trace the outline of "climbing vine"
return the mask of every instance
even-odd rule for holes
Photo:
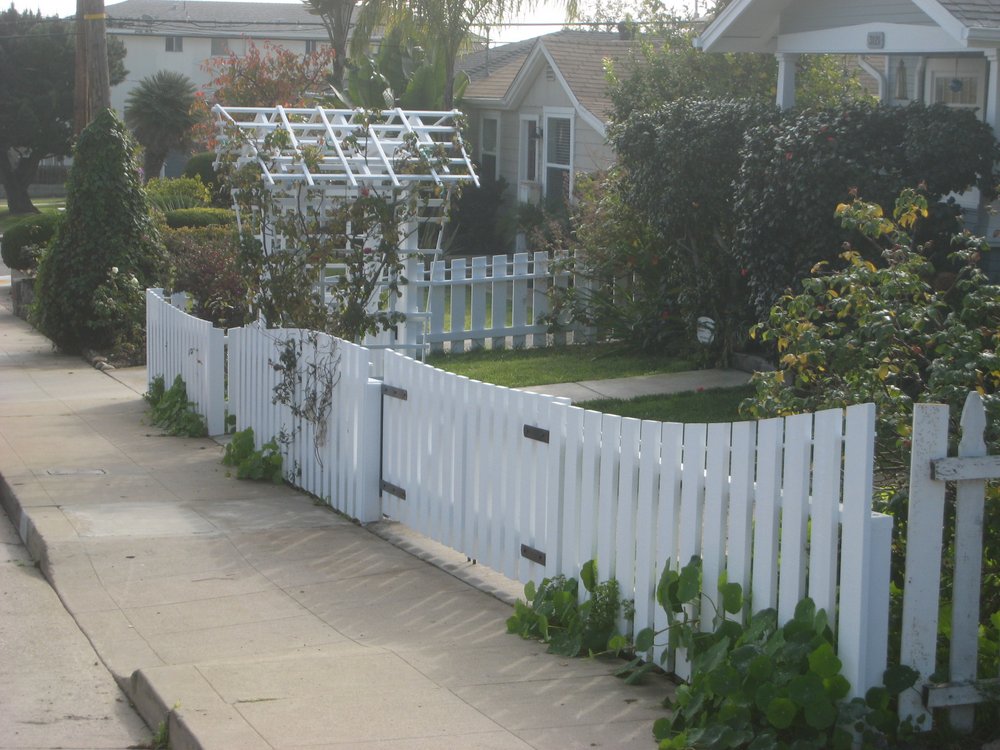
[[[248,133],[234,126],[226,132],[227,149],[220,157],[220,174],[229,183],[240,218],[240,266],[250,290],[251,306],[270,326],[304,328],[331,334],[351,342],[393,327],[406,317],[391,305],[407,282],[404,272],[405,251],[419,235],[422,243],[435,241],[449,208],[448,194],[441,186],[409,186],[380,177],[366,181],[359,173],[356,185],[290,180],[268,185],[261,177],[261,164],[274,173],[288,160],[314,174],[323,173],[324,151],[316,146],[294,144],[287,130],[274,129],[255,144]],[[421,143],[414,132],[404,135],[390,158],[394,174],[434,173],[448,164],[447,145],[461,144],[457,123],[452,143]],[[371,135],[383,114],[368,111],[356,121],[353,131],[335,146],[350,159],[381,159]],[[241,149],[254,151],[260,160],[238,165]]]

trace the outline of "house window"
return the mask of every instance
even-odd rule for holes
[[[183,36],[167,36],[165,39],[165,52],[183,52]]]
[[[567,117],[547,117],[545,128],[545,188],[546,202],[550,207],[557,208],[569,204],[572,190],[572,120]]]
[[[538,166],[539,144],[541,133],[537,119],[522,119],[520,146],[521,159],[520,160],[519,177],[520,181],[534,182],[538,181]]]
[[[953,108],[978,110],[977,114],[982,120],[984,113],[986,71],[985,58],[981,57],[934,58],[927,60],[926,72],[925,100],[929,104],[940,103]]]
[[[224,38],[211,38],[211,56],[221,56],[228,55],[230,51],[228,39]]]
[[[487,181],[492,182],[498,178],[498,168],[499,164],[498,151],[499,119],[483,116],[481,123],[480,146],[480,160],[482,177]]]
[[[320,43],[316,40],[306,40],[305,45],[305,51],[308,56],[316,52],[320,49],[319,45]]]

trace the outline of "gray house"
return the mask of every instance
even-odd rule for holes
[[[481,177],[488,180],[502,178],[515,189],[517,202],[570,201],[576,173],[604,170],[614,162],[614,153],[606,141],[606,128],[611,110],[605,67],[610,63],[620,70],[629,65],[636,44],[614,33],[562,31],[464,56],[457,67],[471,78],[460,105],[468,116],[476,160],[481,164]]]

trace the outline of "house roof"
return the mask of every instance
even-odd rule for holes
[[[326,37],[320,18],[307,12],[303,3],[245,2],[223,2],[211,0],[125,0],[105,7],[110,28],[133,28],[148,33],[226,36],[255,35],[309,37]]]
[[[995,47],[1000,45],[1000,0],[910,0],[906,2],[883,2],[871,0],[863,3],[844,3],[836,16],[827,16],[830,30],[852,25],[886,26],[890,24],[906,24],[939,28],[956,48]],[[748,52],[774,52],[782,21],[782,16],[796,5],[806,6],[801,0],[734,0],[720,12],[696,41],[697,45],[709,52],[743,51]],[[847,52],[856,50],[830,48],[829,52]],[[810,13],[813,9],[804,7],[802,13]]]
[[[482,51],[462,58],[457,67],[469,75],[471,81],[462,99],[484,106],[516,107],[525,87],[548,63],[566,88],[570,98],[603,127],[608,121],[612,108],[605,72],[605,61],[611,60],[618,70],[630,68],[637,48],[635,41],[622,39],[617,33],[565,30],[492,49],[487,63],[487,53]]]

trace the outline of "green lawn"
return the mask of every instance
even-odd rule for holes
[[[693,360],[664,354],[643,354],[623,349],[619,344],[596,344],[498,351],[490,350],[457,354],[441,354],[429,356],[428,363],[436,367],[480,381],[514,388],[535,385],[626,377],[693,370],[699,368]]]
[[[733,422],[741,420],[738,410],[739,404],[754,393],[754,388],[750,385],[733,388],[719,388],[700,391],[638,397],[630,400],[614,399],[601,399],[575,404],[584,408],[629,417],[666,422],[699,423]]]
[[[31,201],[41,212],[54,212],[65,206],[65,198],[36,198]],[[28,215],[11,215],[5,203],[3,203],[4,208],[0,208],[0,234],[2,234]]]

